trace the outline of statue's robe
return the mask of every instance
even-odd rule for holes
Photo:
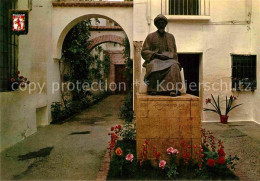
[[[148,86],[148,91],[162,92],[166,92],[174,90],[179,90],[182,88],[182,84],[180,72],[180,65],[178,61],[176,44],[175,43],[175,39],[173,35],[169,33],[165,32],[162,36],[157,31],[148,35],[143,45],[141,53],[143,58],[145,61],[142,67],[146,67],[146,74],[144,80]],[[160,53],[170,58],[166,60],[161,60],[153,57],[155,53]]]

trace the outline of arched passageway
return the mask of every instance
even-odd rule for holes
[[[103,43],[110,42],[117,43],[121,45],[123,45],[124,41],[124,38],[120,36],[114,35],[104,35],[100,36],[90,40],[91,42],[89,46],[87,48],[88,50],[92,50],[95,47]]]
[[[125,6],[108,7],[104,6],[100,7],[92,7],[94,6],[87,7],[63,6],[54,6],[52,14],[53,20],[54,25],[52,31],[52,51],[53,49],[52,55],[54,59],[61,59],[61,54],[63,42],[66,36],[70,29],[83,20],[94,18],[102,18],[111,20],[117,23],[125,32],[129,40],[131,49],[131,58],[133,55],[133,28],[132,24],[133,16],[132,6],[123,7]]]

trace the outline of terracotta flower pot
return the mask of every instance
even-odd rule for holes
[[[230,116],[222,115],[221,114],[220,119],[221,123],[226,124],[227,124],[228,118]]]

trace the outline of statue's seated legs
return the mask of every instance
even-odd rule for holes
[[[147,89],[148,94],[153,95],[167,95],[176,96],[180,95],[180,91],[179,91],[182,87],[182,83],[181,78],[179,65],[177,64],[173,64],[170,68],[163,70],[151,73],[147,80],[148,82],[148,91]]]

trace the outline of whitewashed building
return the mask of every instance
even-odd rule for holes
[[[167,31],[174,34],[180,61],[184,68],[185,76],[188,82],[194,82],[200,85],[200,89],[194,90],[188,89],[188,93],[200,96],[203,101],[203,107],[206,107],[205,101],[211,94],[220,95],[221,99],[232,94],[238,97],[237,103],[244,103],[230,114],[229,121],[254,121],[260,124],[260,113],[258,109],[260,102],[259,82],[260,78],[259,58],[260,50],[260,0],[138,0],[122,2],[95,1],[91,2],[87,1],[37,0],[29,0],[9,1],[4,1],[9,7],[1,5],[1,33],[0,46],[1,59],[0,72],[1,90],[0,94],[1,136],[1,150],[5,149],[37,131],[37,126],[48,125],[51,121],[51,103],[61,99],[60,92],[55,90],[53,82],[60,82],[59,61],[61,57],[61,49],[65,36],[72,27],[84,19],[95,18],[102,18],[109,19],[117,23],[124,31],[130,42],[131,48],[131,56],[134,61],[134,80],[142,81],[146,70],[142,66],[143,61],[140,55],[140,50],[143,42],[149,33],[156,31],[153,20],[158,14],[164,14],[168,19]],[[29,10],[29,33],[18,37],[9,34],[7,29],[8,25],[7,20],[8,9]],[[28,77],[30,81],[38,83],[34,91],[8,91],[6,88],[11,74],[14,73],[15,69],[19,69],[22,75]],[[232,81],[235,80],[255,82],[255,91],[237,91],[238,87],[232,87]],[[219,121],[219,116],[208,112],[202,112],[203,121]],[[145,85],[138,85],[134,87],[135,93],[145,93],[146,89]]]

